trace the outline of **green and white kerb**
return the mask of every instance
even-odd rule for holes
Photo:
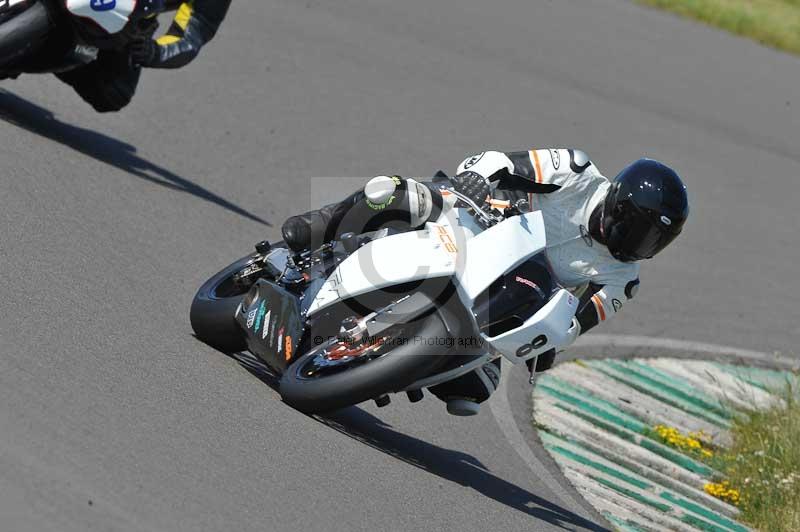
[[[738,408],[763,409],[783,401],[771,392],[798,380],[791,373],[685,359],[655,358],[636,360],[593,360],[562,363],[539,378],[534,389],[534,421],[543,445],[581,495],[619,530],[744,531],[749,529],[735,520],[740,511],[729,501],[720,500],[706,491],[724,476],[709,464],[713,449],[730,445],[729,429],[732,412]]]

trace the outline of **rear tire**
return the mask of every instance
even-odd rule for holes
[[[329,412],[366,401],[387,393],[399,391],[415,381],[430,374],[446,361],[447,348],[442,346],[421,344],[414,339],[451,338],[438,312],[434,311],[412,323],[410,328],[397,337],[408,341],[398,341],[397,346],[383,356],[370,360],[359,366],[343,370],[337,373],[313,378],[305,378],[300,374],[325,346],[318,346],[304,354],[288,367],[281,378],[279,390],[284,402],[300,411],[310,414]]]
[[[253,261],[252,256],[247,256],[233,263],[213,276],[202,285],[195,296],[190,309],[190,322],[197,338],[214,348],[225,353],[239,352],[246,349],[246,343],[244,333],[235,320],[235,312],[246,293],[228,295],[220,292],[220,288],[236,273],[240,271],[249,263]]]
[[[194,297],[190,311],[190,322],[197,338],[214,348],[226,353],[238,352],[247,349],[244,332],[235,320],[235,314],[238,307],[247,292],[235,290],[232,285],[232,276],[254,261],[254,255],[248,255],[234,262],[213,276],[203,284]],[[282,240],[272,244],[271,248],[286,248],[286,244]]]

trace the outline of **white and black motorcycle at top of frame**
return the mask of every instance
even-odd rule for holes
[[[0,0],[0,79],[15,78],[21,74],[63,73],[97,61],[99,50],[108,49],[122,50],[132,41],[146,36],[150,38],[157,28],[155,16],[165,10],[165,0]]]

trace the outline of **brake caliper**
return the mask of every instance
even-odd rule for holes
[[[369,351],[378,349],[385,341],[387,337],[373,338],[369,338],[365,319],[354,316],[343,319],[340,329],[337,342],[325,351],[325,358],[331,361],[336,361],[358,357],[368,353]]]

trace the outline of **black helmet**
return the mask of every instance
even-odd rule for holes
[[[609,251],[620,261],[628,262],[651,258],[662,250],[680,234],[689,212],[686,188],[678,175],[669,167],[650,159],[640,159],[626,168],[615,177],[603,205],[602,233]]]

